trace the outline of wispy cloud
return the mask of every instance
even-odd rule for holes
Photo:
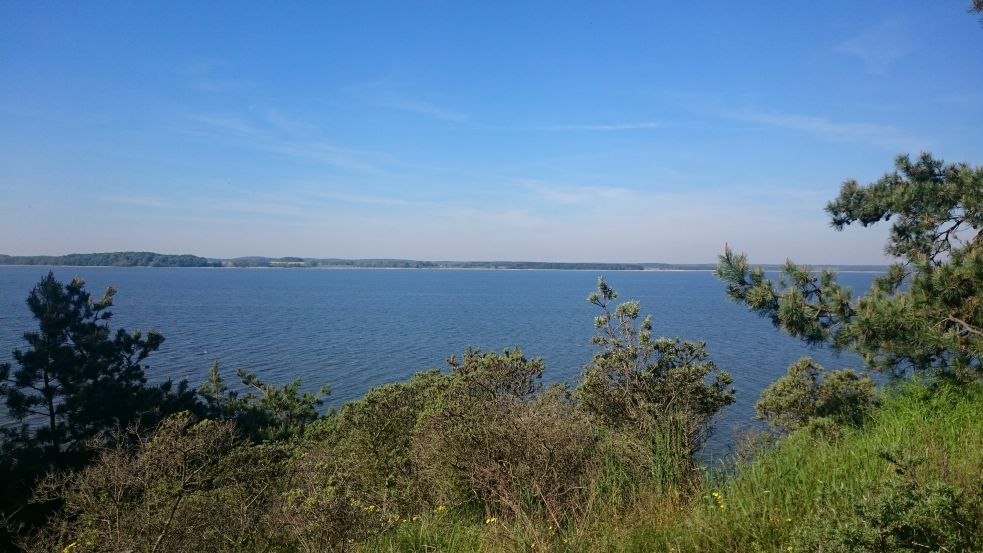
[[[317,127],[288,118],[276,111],[270,111],[263,115],[247,118],[238,115],[205,113],[188,115],[186,119],[191,125],[180,130],[185,133],[233,141],[254,149],[281,155],[315,161],[340,169],[353,172],[372,173],[381,172],[377,161],[384,156],[337,146],[317,136]]]
[[[556,131],[586,131],[609,132],[658,129],[666,127],[664,124],[656,121],[643,121],[639,122],[610,123],[606,124],[569,124],[553,125],[542,127],[543,130]]]
[[[228,75],[232,68],[228,62],[213,58],[198,58],[189,60],[174,67],[174,73],[179,77],[186,80],[186,86],[196,91],[212,93],[219,93],[238,92],[255,87],[255,83],[245,79]]]
[[[297,217],[307,213],[306,204],[301,198],[297,198],[292,201],[276,201],[262,200],[258,201],[254,198],[236,199],[209,197],[205,197],[198,200],[202,206],[209,210],[224,211],[238,214]]]
[[[782,128],[820,136],[827,139],[839,141],[865,142],[892,149],[903,149],[924,144],[901,130],[892,126],[861,122],[839,122],[818,116],[749,110],[725,111],[720,114],[727,118],[757,124]]]
[[[379,100],[379,104],[385,107],[418,114],[443,121],[462,123],[470,119],[467,114],[449,109],[429,102],[394,96],[392,96]]]
[[[544,218],[527,209],[489,209],[463,206],[451,211],[448,216],[465,224],[472,225],[487,226],[499,229],[533,228],[548,223]]]
[[[356,100],[384,108],[407,112],[450,123],[465,123],[470,119],[470,115],[460,110],[437,103],[429,99],[422,98],[417,94],[405,91],[408,87],[394,79],[384,78],[376,80],[354,84],[344,88],[343,92]]]
[[[858,35],[850,38],[836,45],[835,50],[859,58],[864,64],[868,72],[881,76],[886,75],[893,64],[899,61],[914,49],[910,37],[913,31],[900,20],[892,19],[880,23]]]
[[[623,201],[628,199],[633,195],[632,191],[626,188],[606,186],[580,186],[562,185],[531,179],[521,179],[516,184],[520,187],[530,191],[548,202],[563,205],[575,205],[592,203],[600,201]]]
[[[311,198],[297,194],[257,195],[253,193],[238,192],[230,190],[221,195],[216,195],[214,191],[208,194],[188,194],[174,200],[167,200],[153,196],[137,196],[121,194],[108,195],[103,198],[105,202],[137,208],[146,208],[162,210],[173,216],[189,217],[193,214],[207,214],[212,217],[217,213],[224,213],[232,215],[260,215],[281,218],[285,217],[298,218],[307,215],[314,215]]]
[[[983,106],[983,93],[977,92],[950,92],[939,96],[937,101],[946,103],[958,106],[962,108],[973,108],[978,109]]]
[[[413,200],[389,196],[379,196],[347,193],[341,192],[320,192],[312,194],[318,198],[331,201],[355,204],[375,206],[407,207],[414,208],[437,208],[447,205],[438,202],[423,200]]]
[[[114,194],[103,198],[103,201],[123,205],[138,207],[162,209],[173,209],[177,207],[177,204],[160,198],[148,196],[131,196]]]
[[[204,126],[206,131],[219,132],[249,138],[260,137],[263,133],[253,125],[242,118],[237,116],[222,114],[204,113],[191,115],[189,119]]]

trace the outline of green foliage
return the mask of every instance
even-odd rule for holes
[[[99,301],[92,298],[79,277],[64,285],[49,272],[30,292],[26,302],[39,328],[23,335],[28,348],[12,352],[18,367],[0,366],[0,394],[11,418],[18,423],[3,429],[0,447],[0,468],[2,472],[0,502],[6,525],[0,536],[0,547],[21,527],[40,523],[52,505],[25,505],[35,481],[48,470],[79,467],[89,458],[91,446],[108,430],[132,424],[152,425],[170,413],[196,407],[195,397],[182,381],[176,388],[168,381],[158,385],[148,385],[145,373],[147,357],[161,346],[164,337],[153,331],[146,334],[110,329],[111,308],[115,290],[110,287]]]
[[[932,480],[923,484],[914,472],[911,459],[896,459],[887,453],[881,456],[895,466],[897,476],[881,484],[878,489],[859,498],[847,513],[826,509],[818,511],[812,520],[796,529],[794,539],[796,548],[806,551],[819,551],[832,553],[943,552],[964,552],[979,551],[983,545],[983,489],[977,490],[975,495],[965,493],[941,480]]]
[[[708,433],[712,417],[733,398],[727,375],[717,373],[701,345],[650,337],[650,322],[637,331],[631,322],[640,315],[637,302],[601,314],[621,326],[617,334],[611,325],[600,325],[598,344],[604,348],[593,365],[599,373],[630,362],[635,374],[627,375],[631,400],[618,405],[614,385],[578,388],[576,395],[563,386],[543,386],[543,360],[526,358],[518,348],[497,353],[468,349],[461,358],[449,358],[450,372],[424,371],[408,381],[374,388],[364,397],[309,426],[296,463],[295,485],[290,492],[293,525],[315,546],[359,540],[391,529],[409,544],[434,534],[423,530],[436,515],[495,521],[532,537],[542,528],[562,529],[587,518],[603,503],[630,504],[635,493],[654,479],[663,484],[679,483],[683,471],[692,470],[693,454]],[[602,280],[598,291],[609,301],[616,294]],[[531,537],[530,544],[550,542]],[[587,405],[607,405],[604,411]],[[627,420],[613,415],[629,413]]]
[[[14,351],[13,355],[19,367],[11,374],[8,366],[0,370],[0,393],[11,416],[24,424],[16,434],[7,433],[11,440],[25,439],[56,457],[66,450],[78,450],[86,440],[107,429],[139,419],[163,403],[189,398],[184,389],[179,389],[180,398],[171,397],[170,382],[158,387],[147,386],[144,360],[163,343],[163,336],[153,331],[144,336],[139,331],[128,333],[121,329],[112,334],[109,324],[114,289],[108,288],[100,300],[94,301],[78,277],[64,286],[50,272],[33,289],[27,299],[28,306],[39,326],[38,330],[23,334],[29,349]],[[28,428],[25,421],[32,417],[43,417],[43,424]]]
[[[831,551],[820,539],[847,535],[848,527],[879,528],[885,536],[906,526],[920,528],[939,537],[962,533],[963,542],[943,541],[949,551],[978,551],[983,532],[979,525],[978,502],[983,464],[983,426],[973,423],[983,417],[983,384],[928,386],[914,381],[889,387],[863,427],[844,426],[839,441],[816,440],[805,427],[736,468],[736,473],[709,473],[692,495],[671,496],[660,490],[642,489],[633,503],[610,510],[597,511],[558,532],[551,528],[527,529],[498,523],[487,524],[453,513],[440,520],[423,519],[366,542],[361,551],[420,551],[468,552],[475,551],[638,552],[661,551],[714,553],[737,553]],[[883,451],[904,451],[923,460],[902,477],[883,458]],[[873,515],[883,513],[883,524]],[[913,491],[908,479],[918,483]]]
[[[619,536],[609,551],[781,552],[824,551],[821,537],[832,538],[836,528],[869,528],[878,526],[875,512],[899,515],[913,523],[916,519],[929,520],[926,510],[955,514],[956,525],[965,521],[964,515],[975,512],[983,480],[983,426],[975,423],[983,417],[983,385],[977,383],[928,386],[919,382],[900,382],[881,393],[880,404],[871,410],[868,422],[861,427],[841,426],[839,440],[816,439],[808,427],[800,428],[731,473],[710,474],[690,503],[679,508],[655,502],[623,536]],[[884,452],[904,452],[905,457],[922,459],[918,464],[907,464],[906,476],[900,476],[892,463],[884,461]],[[941,521],[923,527],[949,533],[955,525]],[[625,532],[623,522],[607,518],[606,523],[614,527],[606,533]],[[579,550],[598,550],[592,544],[604,540],[603,532]],[[977,524],[973,530],[975,543],[983,539],[983,529]],[[913,492],[909,479],[919,483]],[[977,551],[970,547],[951,551]]]
[[[849,289],[840,284],[831,270],[814,274],[807,268],[788,261],[777,283],[765,278],[763,269],[750,267],[745,254],[736,255],[726,247],[716,272],[726,282],[728,295],[769,319],[779,328],[812,344],[824,343],[858,352],[870,368],[899,374],[909,370],[934,372],[968,381],[982,375],[983,341],[983,237],[979,232],[983,223],[983,167],[972,168],[965,164],[946,164],[925,154],[913,162],[908,156],[898,156],[895,171],[864,187],[851,180],[844,183],[838,197],[826,207],[835,229],[858,223],[865,227],[883,221],[893,221],[887,252],[898,257],[900,261],[875,280],[870,292],[854,300]]]
[[[103,551],[138,551],[142,552],[195,551],[229,552],[283,550],[284,536],[275,521],[280,489],[283,484],[286,454],[278,447],[249,445],[239,438],[232,422],[196,421],[189,413],[182,413],[166,419],[149,439],[135,429],[117,438],[111,446],[102,447],[95,462],[80,472],[59,474],[44,481],[39,490],[39,499],[55,498],[64,502],[64,510],[41,533],[21,544],[26,551],[46,552],[67,550],[76,553]]]
[[[403,518],[431,513],[438,506],[531,525],[545,519],[556,525],[579,512],[586,487],[595,466],[597,434],[563,387],[543,388],[540,381],[544,366],[540,359],[527,359],[518,348],[494,354],[468,349],[461,359],[450,358],[451,372],[423,371],[408,381],[375,388],[362,399],[348,404],[335,416],[318,423],[308,432],[317,442],[305,463],[320,466],[321,490],[332,490],[320,500],[347,498],[392,517]]]
[[[325,397],[330,394],[330,386],[324,385],[316,392],[300,392],[301,382],[299,378],[281,386],[277,386],[264,383],[253,373],[241,369],[237,369],[237,376],[248,391],[243,394],[234,390],[229,390],[220,374],[219,363],[215,362],[210,369],[208,380],[198,389],[198,393],[205,403],[210,416],[222,420],[233,420],[241,431],[256,441],[271,441],[284,440],[302,433],[307,425],[315,421],[319,416],[318,407],[322,405]]]
[[[545,366],[541,359],[526,359],[520,350],[512,349],[499,354],[468,350],[460,361],[452,358],[449,386],[439,409],[424,421],[414,441],[424,479],[444,503],[459,505],[473,502],[489,516],[501,517],[528,526],[545,519],[555,526],[576,515],[583,502],[584,485],[589,479],[594,468],[596,436],[589,423],[575,407],[564,387],[554,387],[544,390],[539,381]]]
[[[789,367],[787,374],[768,386],[755,406],[758,418],[767,421],[770,426],[778,430],[791,431],[803,426],[816,418],[827,418],[838,424],[860,424],[876,400],[876,385],[869,377],[848,369],[840,370],[827,373],[821,366],[806,356]]]
[[[428,512],[437,502],[435,490],[421,481],[421,465],[414,450],[424,419],[439,410],[449,385],[449,376],[436,370],[419,373],[404,383],[395,383],[377,387],[369,391],[364,398],[346,404],[332,420],[323,422],[313,433],[327,436],[320,444],[331,451],[331,481],[348,495],[361,498],[366,503],[378,506],[381,510],[408,513]]]
[[[652,338],[652,317],[646,317],[636,326],[641,311],[638,302],[628,301],[611,308],[618,294],[599,278],[596,292],[589,294],[588,301],[600,308],[601,314],[595,320],[596,333],[592,342],[600,348],[585,370],[577,395],[584,408],[605,427],[637,434],[654,441],[670,437],[674,451],[678,452],[681,459],[690,459],[710,434],[713,418],[724,407],[733,402],[733,391],[729,386],[732,381],[728,373],[718,371],[708,357],[704,344],[665,338]]]
[[[421,480],[413,445],[420,419],[438,404],[447,376],[434,370],[417,374],[407,382],[384,385],[370,390],[364,398],[346,404],[339,412],[331,413],[308,426],[293,463],[294,477],[285,496],[284,522],[296,538],[300,550],[305,552],[346,551],[362,541],[397,527],[415,513],[429,512],[435,505],[433,492]]]

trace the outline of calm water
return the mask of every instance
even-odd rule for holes
[[[596,309],[584,299],[594,289],[598,273],[582,271],[524,271],[255,269],[74,268],[55,267],[55,276],[65,281],[79,274],[96,297],[109,284],[119,289],[113,310],[115,328],[159,330],[166,339],[161,349],[149,358],[151,378],[186,378],[196,385],[203,380],[212,361],[219,360],[232,381],[234,368],[243,367],[274,383],[301,377],[307,389],[327,382],[333,387],[332,406],[360,396],[372,386],[403,379],[419,370],[445,366],[444,359],[470,346],[491,350],[520,345],[527,356],[543,356],[547,366],[546,380],[574,382],[592,354],[591,338]],[[788,365],[803,355],[811,355],[829,368],[861,365],[856,356],[808,348],[726,298],[723,284],[709,272],[662,272],[612,271],[604,276],[623,298],[641,300],[644,313],[652,313],[656,334],[706,341],[713,360],[733,376],[738,401],[720,419],[711,449],[724,451],[735,430],[752,422],[754,402],[764,387],[783,373]],[[12,360],[11,350],[22,345],[21,334],[35,327],[24,301],[34,284],[49,270],[43,267],[0,267],[0,360]],[[844,273],[841,279],[860,293],[868,289],[872,274]]]

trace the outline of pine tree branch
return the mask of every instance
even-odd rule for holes
[[[973,326],[969,323],[963,320],[956,317],[950,315],[945,319],[948,321],[954,322],[960,325],[964,330],[968,332],[979,336],[983,336],[983,331]]]

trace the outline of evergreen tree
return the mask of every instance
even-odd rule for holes
[[[221,420],[232,420],[243,434],[257,442],[284,440],[300,435],[306,426],[319,418],[319,410],[331,390],[329,385],[322,385],[317,392],[300,392],[301,382],[299,378],[280,386],[268,384],[259,379],[257,375],[240,368],[236,372],[241,384],[247,388],[245,393],[229,389],[220,373],[219,364],[216,360],[210,369],[208,380],[198,388],[197,393],[203,401],[206,413],[209,417]]]
[[[711,434],[713,418],[734,400],[734,391],[730,386],[732,379],[728,372],[719,371],[710,359],[704,343],[684,341],[678,338],[652,337],[652,316],[646,316],[638,323],[642,308],[638,301],[627,301],[614,306],[618,293],[599,277],[596,291],[586,299],[602,311],[595,319],[595,334],[591,342],[600,348],[585,369],[577,394],[584,408],[606,427],[638,433],[656,443],[670,435],[673,448],[677,448],[683,461],[689,461]],[[657,443],[656,448],[661,449],[665,443]]]
[[[111,307],[115,289],[108,288],[100,300],[94,300],[84,288],[84,280],[76,278],[66,285],[59,282],[50,271],[29,294],[27,304],[38,325],[38,330],[23,334],[29,348],[12,352],[18,368],[12,372],[9,365],[0,369],[0,391],[11,417],[21,423],[20,427],[6,432],[8,439],[44,449],[48,457],[53,459],[65,452],[80,449],[85,441],[104,430],[150,417],[156,419],[168,404],[193,402],[191,393],[182,385],[174,395],[170,382],[157,386],[146,386],[145,359],[163,343],[163,336],[153,330],[145,334],[118,329],[114,334],[110,329]]]
[[[48,470],[81,467],[91,456],[92,441],[102,433],[120,426],[137,425],[148,429],[168,414],[187,409],[198,410],[195,396],[183,381],[175,390],[170,381],[157,385],[148,385],[145,373],[147,357],[161,346],[163,336],[153,331],[146,334],[109,329],[114,288],[108,288],[100,299],[94,300],[84,287],[84,281],[77,277],[67,284],[60,283],[50,271],[30,292],[26,302],[39,328],[23,334],[28,348],[13,351],[17,369],[8,364],[0,365],[0,393],[11,419],[19,423],[3,429],[0,437],[0,550],[9,545],[13,533],[42,522],[54,505],[28,504],[32,486]]]
[[[813,272],[788,260],[778,280],[767,279],[762,268],[751,268],[745,254],[736,254],[726,246],[716,272],[727,284],[728,295],[763,316],[770,318],[774,325],[811,344],[828,344],[838,349],[850,349],[860,354],[869,368],[898,375],[918,370],[970,381],[983,375],[983,234],[983,167],[971,167],[965,163],[947,164],[925,153],[915,160],[903,155],[896,158],[896,170],[865,187],[850,179],[843,184],[838,197],[825,207],[837,231],[857,222],[864,227],[891,220],[891,233],[886,251],[898,259],[885,273],[874,280],[871,290],[855,300],[850,289],[839,283],[833,271]]]

